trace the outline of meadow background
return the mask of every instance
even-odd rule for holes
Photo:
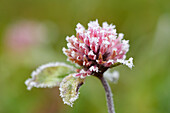
[[[66,62],[66,57],[62,52],[62,47],[66,47],[65,37],[68,36],[75,35],[75,28],[77,23],[80,23],[87,28],[87,22],[98,19],[100,24],[105,21],[112,23],[116,26],[118,33],[124,33],[125,37],[123,38],[130,40],[130,50],[127,55],[128,59],[131,55],[134,59],[134,63],[135,67],[131,70],[125,66],[121,66],[114,68],[120,72],[120,78],[118,84],[114,84],[110,83],[112,90],[114,94],[115,106],[117,113],[170,113],[170,32],[170,0],[0,0],[0,113],[107,113],[106,103],[104,90],[99,80],[94,77],[88,77],[85,84],[80,88],[80,97],[75,103],[73,108],[63,104],[62,99],[60,98],[58,88],[46,89],[40,89],[34,88],[30,91],[27,90],[24,83],[26,79],[30,77],[31,72],[38,66],[49,62],[62,61]]]

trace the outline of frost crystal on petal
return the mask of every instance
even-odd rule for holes
[[[128,59],[130,60],[127,60],[117,59],[117,62],[121,63],[128,66],[128,67],[132,69],[133,65],[134,67],[133,62],[133,58],[132,57]]]
[[[55,63],[49,63],[41,66],[34,71],[32,72],[31,76],[32,78],[27,79],[25,82],[26,86],[27,84],[27,89],[30,90],[31,90],[32,87],[40,88],[44,88],[49,87],[49,88],[57,86],[59,86],[59,85],[63,78],[72,72],[73,72],[74,68],[71,66],[64,63],[61,63],[57,62]]]
[[[88,69],[91,71],[99,72],[98,71],[98,67],[94,66],[92,66]]]
[[[71,74],[63,79],[60,85],[59,91],[60,89],[60,95],[63,99],[64,104],[70,105],[71,107],[73,106],[73,102],[77,99],[78,99],[79,94],[79,90],[80,86],[84,83],[84,79],[72,77],[74,76],[72,75],[77,76],[75,75],[80,73],[73,73],[75,74]]]

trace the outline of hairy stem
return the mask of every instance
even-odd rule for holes
[[[114,105],[113,101],[113,97],[111,89],[108,83],[104,78],[103,76],[98,79],[100,79],[105,90],[107,100],[108,112],[109,113],[115,113]]]

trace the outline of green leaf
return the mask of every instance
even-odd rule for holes
[[[73,102],[77,99],[79,94],[79,90],[80,86],[84,83],[84,79],[73,77],[74,74],[78,74],[76,73],[72,74],[71,74],[63,79],[63,81],[61,82],[59,90],[60,90],[60,96],[63,98],[64,104],[70,105],[71,107],[73,106]]]
[[[33,71],[31,75],[32,77],[25,81],[26,86],[27,84],[27,89],[30,90],[31,90],[32,87],[43,88],[49,87],[49,88],[57,86],[59,86],[60,82],[64,79],[63,78],[73,72],[74,68],[72,66],[62,63],[57,62],[55,63],[49,63],[41,66],[34,71]]]

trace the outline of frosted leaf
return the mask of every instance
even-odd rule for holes
[[[60,96],[62,97],[64,104],[70,105],[71,107],[73,106],[73,102],[78,98],[79,93],[78,91],[81,85],[82,85],[84,81],[85,80],[80,78],[74,77],[73,77],[74,75],[74,74],[78,74],[79,73],[75,73],[73,74],[72,74],[71,74],[63,79],[60,85],[60,89],[59,87],[60,92]]]
[[[104,73],[104,78],[105,78],[110,81],[114,83],[117,83],[119,78],[119,72],[117,71],[113,71],[110,69],[108,70]]]
[[[25,82],[26,86],[27,84],[27,89],[30,90],[31,90],[32,87],[40,88],[44,88],[49,87],[49,88],[57,86],[59,86],[59,85],[63,78],[73,72],[74,68],[71,66],[64,63],[61,63],[58,62],[54,63],[50,63],[43,65],[39,67],[34,71],[33,71],[31,75],[33,77],[28,79]]]

